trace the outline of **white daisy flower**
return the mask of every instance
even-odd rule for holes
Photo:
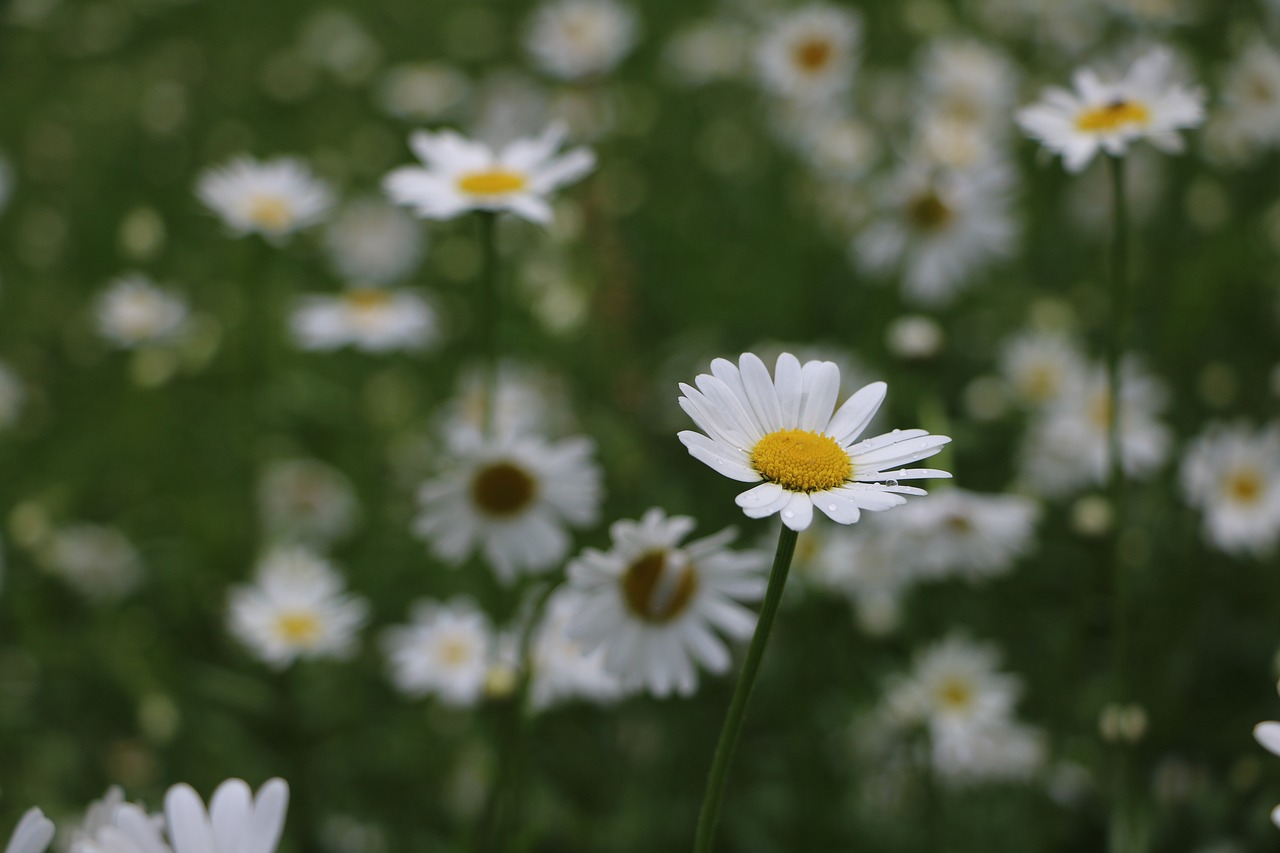
[[[341,296],[310,295],[299,298],[289,318],[290,331],[297,346],[305,350],[330,350],[351,346],[362,351],[376,353],[427,348],[438,339],[439,325],[435,311],[424,297],[411,290],[356,286],[348,288]]]
[[[392,683],[402,692],[411,697],[434,695],[445,704],[457,707],[469,707],[480,701],[484,694],[492,659],[496,650],[496,638],[487,616],[468,599],[458,598],[446,604],[425,600],[414,603],[410,624],[389,628],[383,634],[383,646],[388,659]]]
[[[415,270],[422,258],[424,249],[423,233],[416,221],[403,211],[380,199],[362,199],[347,204],[325,229],[325,247],[332,265],[346,280],[384,284],[404,278]]]
[[[229,631],[257,657],[277,669],[283,669],[298,659],[346,658],[354,651],[358,632],[368,619],[368,602],[344,591],[345,581],[328,561],[303,548],[295,547],[271,552],[259,563],[253,584],[233,587],[229,592],[227,618]]]
[[[668,515],[653,507],[638,521],[622,520],[610,526],[611,550],[587,549],[566,568],[570,586],[582,596],[581,608],[569,626],[570,636],[578,638],[587,649],[603,649],[605,667],[628,688],[647,689],[660,698],[674,692],[690,696],[697,687],[697,664],[716,674],[727,671],[732,657],[716,631],[740,641],[751,637],[757,618],[739,602],[758,600],[763,596],[768,555],[760,551],[730,552],[726,547],[735,535],[732,529],[680,546],[680,542],[695,528],[693,518]]]
[[[911,672],[890,685],[885,697],[885,707],[890,718],[900,726],[927,725],[932,735],[944,737],[948,734],[979,730],[1011,720],[1014,706],[1021,691],[1020,683],[1016,677],[998,672],[999,656],[995,646],[978,643],[959,635],[953,635],[933,644],[916,655]]]
[[[945,728],[931,736],[931,763],[942,782],[955,786],[994,781],[1024,781],[1031,778],[1046,764],[1046,750],[1044,735],[1036,729],[1011,720],[957,728]]]
[[[756,57],[762,85],[769,93],[782,98],[813,103],[830,99],[845,92],[852,84],[856,55],[861,37],[861,22],[858,16],[846,8],[825,4],[813,4],[798,9],[776,19],[760,40]]]
[[[119,348],[130,349],[149,344],[171,341],[181,335],[187,328],[189,310],[185,300],[156,286],[145,275],[133,274],[116,280],[99,296],[96,307],[96,319],[99,332]]]
[[[158,824],[137,804],[122,802],[111,803],[92,825],[82,829],[70,843],[67,853],[173,853],[162,837]]]
[[[1013,338],[1004,345],[1000,360],[1000,372],[1016,399],[1031,408],[1039,408],[1052,403],[1069,388],[1079,387],[1087,372],[1086,359],[1078,344],[1063,334],[1055,332],[1028,331]]]
[[[238,779],[229,779],[220,784],[209,801],[208,810],[193,788],[185,784],[174,785],[167,792],[165,798],[165,813],[174,853],[274,853],[279,842],[285,819],[289,796],[288,784],[281,778],[272,778],[262,785],[255,796],[245,781]]]
[[[204,204],[216,213],[236,236],[257,233],[274,242],[278,242],[291,233],[319,222],[332,206],[333,194],[328,184],[315,177],[306,163],[293,157],[261,162],[242,155],[223,166],[210,168],[200,175],[196,193]]]
[[[565,80],[578,80],[605,74],[614,69],[631,51],[639,34],[638,19],[632,7],[612,0],[551,0],[544,3],[534,12],[525,35],[524,45],[537,68],[550,76]]]
[[[1151,50],[1135,61],[1123,76],[1115,80],[1105,80],[1089,68],[1078,70],[1073,79],[1075,92],[1055,87],[1046,90],[1041,100],[1019,111],[1017,121],[1024,131],[1050,150],[1063,156],[1066,168],[1073,172],[1080,172],[1099,150],[1113,156],[1124,156],[1130,143],[1145,139],[1164,152],[1175,153],[1182,151],[1183,143],[1177,131],[1199,125],[1204,117],[1204,94],[1200,89],[1187,86],[1176,79],[1173,53],[1162,47]]]
[[[1017,69],[1006,56],[984,43],[969,38],[945,38],[933,41],[929,46],[921,72],[923,110],[932,116],[957,125],[974,125],[990,133],[1004,130],[1016,96],[1018,81]]]
[[[863,530],[840,527],[826,527],[821,530],[811,554],[802,560],[797,549],[797,566],[805,578],[817,587],[846,597],[852,605],[859,627],[872,636],[884,636],[896,630],[901,620],[901,602],[907,590],[918,579],[907,557],[910,551],[893,532],[872,525]]]
[[[1007,573],[1018,558],[1028,553],[1034,543],[1035,526],[1040,514],[1039,504],[1030,498],[1011,494],[982,494],[951,487],[910,503],[900,511],[887,517],[886,523],[911,546],[905,555],[923,577],[940,578],[958,574],[971,581]]]
[[[455,67],[439,63],[413,63],[400,65],[389,70],[382,79],[379,88],[379,99],[384,109],[393,116],[424,122],[439,120],[466,98],[470,88],[467,76]]]
[[[1265,557],[1274,551],[1280,539],[1280,423],[1256,432],[1243,424],[1227,425],[1213,424],[1189,446],[1183,456],[1180,478],[1187,501],[1203,510],[1205,536],[1217,547],[1227,552]]]
[[[922,161],[908,163],[879,191],[877,204],[878,212],[851,245],[851,258],[862,271],[881,276],[900,268],[904,295],[912,301],[934,305],[945,304],[997,259],[1008,256],[1014,250],[1018,227],[1009,210],[1012,173],[1005,167],[996,165],[959,171],[939,168]]]
[[[583,699],[597,703],[606,703],[621,697],[623,690],[618,678],[607,670],[604,664],[604,652],[600,647],[589,652],[568,632],[572,621],[586,604],[584,598],[573,589],[563,588],[556,591],[547,602],[540,624],[532,639],[532,681],[530,687],[530,701],[533,708],[542,709],[566,700]]]
[[[455,394],[444,408],[445,430],[466,429],[483,431],[488,407],[492,405],[493,411],[489,415],[494,432],[501,435],[534,432],[546,435],[562,435],[573,430],[574,426],[568,391],[562,377],[533,364],[505,361],[498,365],[495,388],[490,389],[488,371],[479,368],[467,369],[460,374]]]
[[[118,599],[134,589],[142,579],[142,560],[136,548],[120,530],[109,526],[81,523],[59,529],[42,546],[38,556],[42,564],[47,570],[61,578],[87,598],[98,602]]]
[[[307,459],[273,461],[263,472],[258,484],[257,497],[263,525],[272,536],[284,540],[299,540],[321,544],[326,544],[340,539],[353,529],[359,509],[353,486],[341,472],[320,461]]]
[[[47,818],[39,808],[33,807],[24,813],[5,848],[5,853],[44,853],[54,835],[55,829],[53,822]]]
[[[560,187],[576,181],[595,168],[595,154],[584,146],[556,155],[567,133],[563,125],[552,124],[539,137],[518,139],[497,152],[482,142],[469,140],[452,131],[433,133],[419,131],[410,136],[410,146],[426,166],[401,167],[386,175],[382,187],[394,202],[411,208],[419,218],[450,219],[472,210],[509,211],[534,223],[549,224],[553,218],[548,196]]]
[[[1235,159],[1244,159],[1258,149],[1276,146],[1280,141],[1280,53],[1263,39],[1254,37],[1228,68],[1221,90],[1221,107],[1211,116],[1207,130],[1213,147]]]
[[[0,430],[14,424],[20,415],[26,395],[22,381],[18,377],[5,362],[0,362]]]
[[[601,472],[594,459],[595,443],[582,436],[551,443],[529,434],[506,434],[488,440],[472,429],[456,429],[448,434],[450,469],[421,487],[418,496],[421,511],[415,522],[415,533],[429,542],[434,553],[449,564],[459,565],[478,549],[503,583],[513,582],[518,572],[548,572],[567,556],[571,543],[566,527],[585,527],[595,523],[602,495]]]
[[[876,413],[888,390],[884,382],[871,383],[854,394],[833,414],[839,388],[839,369],[833,362],[809,361],[803,365],[790,352],[779,355],[773,379],[758,356],[745,352],[736,366],[723,358],[712,361],[710,374],[698,375],[695,388],[681,382],[680,406],[706,434],[683,430],[678,436],[694,457],[733,480],[761,483],[736,497],[748,518],[763,518],[779,512],[786,527],[799,532],[810,525],[815,507],[839,524],[856,523],[862,510],[881,511],[907,502],[903,495],[923,495],[923,489],[898,484],[900,480],[951,476],[935,469],[890,469],[935,455],[951,439],[918,429],[899,430],[860,442],[856,441]]]

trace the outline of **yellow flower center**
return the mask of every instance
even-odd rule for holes
[[[972,704],[974,691],[971,683],[959,678],[947,678],[942,682],[937,692],[937,697],[941,705],[950,710],[965,710]]]
[[[1044,402],[1052,398],[1057,392],[1059,385],[1059,370],[1055,367],[1045,364],[1032,366],[1027,372],[1024,382],[1023,390],[1026,397],[1032,401]]]
[[[1263,480],[1256,470],[1249,469],[1236,469],[1227,476],[1224,481],[1223,491],[1226,498],[1239,503],[1256,503],[1262,495],[1264,488]]]
[[[371,287],[363,287],[350,290],[344,294],[343,299],[350,308],[358,312],[373,311],[387,306],[391,301],[391,295],[383,289]]]
[[[522,191],[528,184],[527,178],[524,174],[502,169],[493,169],[467,173],[458,178],[457,185],[462,192],[472,195],[501,195]]]
[[[532,503],[536,493],[536,482],[525,470],[509,462],[501,461],[482,467],[475,475],[471,484],[471,498],[476,507],[489,516],[500,518],[508,518],[521,512]]]
[[[469,663],[472,658],[472,644],[462,637],[446,637],[440,644],[438,651],[440,660],[448,666],[456,667]]]
[[[816,37],[810,37],[796,44],[793,50],[793,59],[797,67],[806,73],[815,74],[821,72],[830,64],[835,50],[830,40]]]
[[[1089,418],[1092,424],[1099,429],[1106,429],[1110,427],[1113,415],[1109,393],[1104,390],[1093,397],[1088,410]]]
[[[260,195],[251,199],[248,209],[248,220],[262,230],[267,232],[276,233],[287,230],[294,221],[293,211],[289,203],[284,199],[278,196],[266,195]]]
[[[665,550],[657,550],[645,554],[627,568],[621,581],[624,598],[629,610],[643,621],[658,624],[670,622],[686,609],[697,589],[697,579],[694,567],[687,564],[673,564]]]
[[[281,638],[292,645],[307,647],[313,646],[318,640],[320,633],[320,621],[315,613],[306,611],[282,612],[277,618],[276,628]]]
[[[952,218],[952,211],[934,191],[930,190],[910,200],[907,206],[907,216],[911,223],[922,230],[938,230],[947,224]]]
[[[1149,110],[1143,104],[1119,99],[1105,105],[1086,110],[1077,117],[1076,124],[1078,130],[1095,133],[1103,133],[1115,131],[1128,126],[1145,126],[1150,120]]]
[[[767,480],[781,485],[788,490],[799,492],[825,491],[844,483],[852,473],[853,467],[847,451],[829,436],[798,429],[787,429],[770,433],[758,441],[751,453],[751,462],[756,471]]]

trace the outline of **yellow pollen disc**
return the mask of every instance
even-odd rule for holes
[[[961,709],[966,708],[972,703],[973,695],[972,685],[962,680],[953,678],[945,680],[938,690],[938,699],[945,706],[952,709]]]
[[[471,483],[471,497],[476,507],[489,516],[503,518],[514,516],[524,510],[532,503],[536,493],[536,482],[525,470],[509,462],[501,461],[486,466],[477,471]]]
[[[1261,497],[1263,490],[1263,481],[1256,471],[1245,469],[1233,471],[1225,480],[1223,491],[1226,497],[1231,500],[1242,503],[1254,503]]]
[[[952,211],[934,191],[929,191],[912,199],[907,206],[907,217],[916,226],[923,230],[937,230],[947,224],[952,218]]]
[[[261,229],[268,232],[281,232],[289,228],[294,220],[292,208],[286,200],[276,196],[263,195],[252,198],[248,210],[248,217],[250,221]]]
[[[521,173],[500,169],[467,173],[458,178],[457,185],[462,192],[472,195],[502,195],[521,191],[528,185],[527,177]]]
[[[823,491],[841,485],[851,476],[853,467],[847,451],[829,436],[798,429],[788,429],[770,433],[757,442],[751,453],[751,462],[756,471],[767,480],[781,485],[787,490],[799,492]]]
[[[391,301],[391,295],[386,291],[378,288],[367,287],[350,290],[342,297],[348,306],[357,311],[366,311],[375,310],[387,306]]]
[[[959,535],[966,535],[974,532],[975,527],[972,521],[969,517],[957,514],[954,514],[947,517],[944,523],[947,529],[953,533]]]
[[[446,664],[452,666],[459,666],[467,663],[471,660],[472,654],[471,644],[462,639],[455,637],[448,637],[441,642],[439,649],[439,658]]]
[[[808,73],[817,73],[822,71],[830,64],[834,51],[832,43],[828,40],[820,38],[808,38],[797,44],[793,50],[793,60],[800,69]]]
[[[1076,129],[1087,132],[1102,133],[1114,131],[1131,126],[1145,126],[1150,120],[1149,110],[1142,104],[1124,100],[1117,100],[1103,106],[1084,111],[1076,119]]]
[[[696,571],[689,565],[672,565],[668,559],[666,551],[659,550],[646,553],[628,567],[621,580],[624,598],[629,610],[643,621],[654,623],[668,623],[685,610],[697,589]]]
[[[319,620],[315,614],[310,612],[285,612],[278,616],[276,626],[280,636],[288,643],[300,646],[311,646],[319,639],[320,629]]]
[[[1033,401],[1047,401],[1053,397],[1059,387],[1059,371],[1055,368],[1048,365],[1036,365],[1029,370],[1026,376],[1023,389],[1026,396]]]

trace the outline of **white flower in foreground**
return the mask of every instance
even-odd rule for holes
[[[1230,425],[1214,424],[1191,444],[1184,454],[1181,472],[1183,491],[1188,501],[1203,510],[1205,533],[1210,542],[1224,551],[1264,557],[1274,551],[1280,539],[1280,423],[1256,432],[1243,424]]]
[[[44,816],[43,811],[34,807],[25,812],[16,827],[5,849],[5,853],[44,853],[54,835],[55,830],[53,822]]]
[[[551,443],[529,434],[507,434],[488,441],[473,429],[453,429],[448,436],[450,468],[420,488],[418,498],[421,509],[414,526],[415,534],[429,541],[435,555],[456,566],[478,549],[502,582],[513,582],[518,572],[542,573],[555,567],[567,556],[571,542],[566,526],[583,527],[594,524],[602,497],[601,472],[593,457],[596,445],[586,437],[574,437]]]
[[[132,590],[142,578],[142,560],[135,547],[121,531],[113,527],[81,523],[59,529],[43,547],[39,554],[41,562],[47,570],[61,578],[87,598],[97,601],[117,599]]]
[[[207,169],[198,179],[197,194],[201,201],[218,215],[237,237],[257,232],[275,243],[295,231],[317,223],[333,205],[333,194],[328,185],[314,176],[306,163],[298,159],[284,158],[263,162],[242,156],[223,166]]]
[[[1019,111],[1017,121],[1024,131],[1050,150],[1063,156],[1066,168],[1073,172],[1080,172],[1099,150],[1114,156],[1124,156],[1130,143],[1145,139],[1164,152],[1175,153],[1182,151],[1183,143],[1177,131],[1201,124],[1204,116],[1204,94],[1200,89],[1188,86],[1176,79],[1173,54],[1166,48],[1155,48],[1136,60],[1123,77],[1106,81],[1090,69],[1077,70],[1073,79],[1075,92],[1052,86],[1046,90],[1041,100]]]
[[[404,694],[415,697],[434,695],[446,704],[458,707],[471,707],[483,697],[490,666],[496,647],[496,639],[487,616],[469,600],[460,598],[445,604],[432,601],[419,601],[413,606],[410,624],[388,628],[383,635],[383,647],[388,659],[392,682]]]
[[[540,709],[562,701],[578,698],[598,703],[610,702],[620,697],[624,691],[617,677],[605,668],[603,649],[588,650],[569,633],[572,621],[586,604],[583,596],[573,589],[563,588],[556,591],[547,602],[542,620],[531,641],[532,678],[530,700],[533,707]]]
[[[1280,755],[1280,722],[1266,721],[1257,724],[1252,731],[1258,743],[1269,751],[1276,755]],[[1273,824],[1280,828],[1280,805],[1278,805],[1269,813]]]
[[[856,53],[861,37],[861,22],[855,13],[836,5],[814,4],[797,9],[775,20],[761,38],[756,57],[762,84],[769,93],[784,98],[808,102],[822,101],[841,94],[852,84]]]
[[[344,207],[325,229],[325,247],[331,263],[341,276],[349,280],[384,284],[409,276],[423,257],[424,238],[419,224],[405,212],[381,199],[372,198],[354,201]]]
[[[857,522],[862,510],[881,511],[907,502],[903,495],[924,495],[923,489],[898,484],[900,480],[951,476],[936,469],[890,469],[935,455],[951,439],[919,429],[900,430],[858,442],[859,437],[876,413],[888,390],[884,382],[871,383],[854,394],[833,414],[840,383],[839,369],[833,362],[809,361],[803,365],[790,353],[779,355],[772,379],[764,363],[753,353],[744,353],[737,364],[718,358],[711,363],[712,373],[697,376],[694,388],[681,382],[680,406],[706,434],[683,430],[678,437],[694,457],[728,477],[741,482],[761,483],[736,497],[746,516],[760,519],[779,512],[786,527],[799,532],[810,525],[815,507],[834,521],[845,524]]]
[[[338,540],[351,531],[358,513],[358,505],[353,487],[348,479],[338,470],[320,461],[307,459],[273,461],[263,472],[257,490],[260,513],[264,526],[273,536],[286,540],[295,539],[323,544]]]
[[[634,46],[639,30],[636,14],[632,8],[614,0],[553,0],[542,4],[533,14],[523,43],[538,69],[552,76],[566,80],[575,80],[604,74],[616,67]]]
[[[244,780],[230,779],[220,784],[209,801],[208,811],[196,791],[186,784],[173,785],[165,795],[165,813],[174,853],[274,853],[279,842],[285,819],[289,796],[288,784],[281,778],[273,778],[264,783],[255,796]]]
[[[103,809],[78,832],[68,848],[68,853],[172,853],[171,848],[164,842],[158,824],[138,805],[121,801],[109,804],[105,802],[97,804]]]
[[[185,300],[156,286],[146,276],[135,274],[117,279],[99,296],[96,307],[96,318],[99,331],[105,338],[120,348],[130,349],[149,344],[170,341],[182,334],[186,329],[189,311]]]
[[[347,346],[373,353],[422,349],[434,343],[439,333],[437,316],[427,300],[413,290],[372,287],[352,287],[340,296],[312,295],[300,297],[289,319],[290,329],[296,344],[304,350],[332,350]]]
[[[340,658],[349,656],[354,649],[358,631],[368,619],[368,605],[364,600],[346,593],[344,580],[329,562],[302,548],[289,548],[270,553],[259,565],[253,584],[233,587],[228,598],[228,625],[230,632],[259,658],[276,668],[285,668],[297,659]]]
[[[400,167],[383,179],[383,188],[394,203],[410,207],[420,218],[449,219],[474,210],[507,211],[544,226],[553,220],[548,196],[558,188],[580,179],[595,167],[595,154],[584,146],[557,155],[567,133],[561,124],[552,124],[539,137],[519,139],[496,151],[480,142],[467,139],[452,131],[433,133],[418,131],[410,136],[410,146],[426,166]]]
[[[608,552],[589,548],[567,566],[570,587],[581,594],[581,608],[568,629],[587,649],[604,649],[604,666],[630,688],[646,688],[659,697],[675,692],[688,696],[697,688],[697,664],[716,674],[728,670],[731,657],[716,631],[740,641],[751,637],[757,617],[738,602],[758,600],[763,594],[768,555],[758,551],[731,552],[726,547],[735,535],[731,529],[681,546],[680,542],[695,528],[694,519],[684,516],[669,516],[653,507],[639,521],[621,520],[610,526],[612,546]]]
[[[1027,553],[1034,543],[1035,524],[1040,514],[1039,503],[1029,498],[1011,494],[981,494],[950,487],[910,503],[898,512],[886,517],[886,524],[909,545],[903,554],[923,577],[940,578],[958,574],[971,581],[1009,572],[1017,558]]]

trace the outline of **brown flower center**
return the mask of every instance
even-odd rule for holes
[[[669,559],[669,551],[655,550],[643,555],[626,569],[621,581],[624,598],[628,608],[635,616],[644,621],[657,624],[670,622],[685,610],[696,592],[698,585],[695,568],[684,562],[677,563]]]
[[[476,507],[490,517],[507,518],[518,514],[532,503],[536,494],[536,480],[521,467],[506,461],[500,461],[487,465],[475,473],[471,485],[471,498]]]

